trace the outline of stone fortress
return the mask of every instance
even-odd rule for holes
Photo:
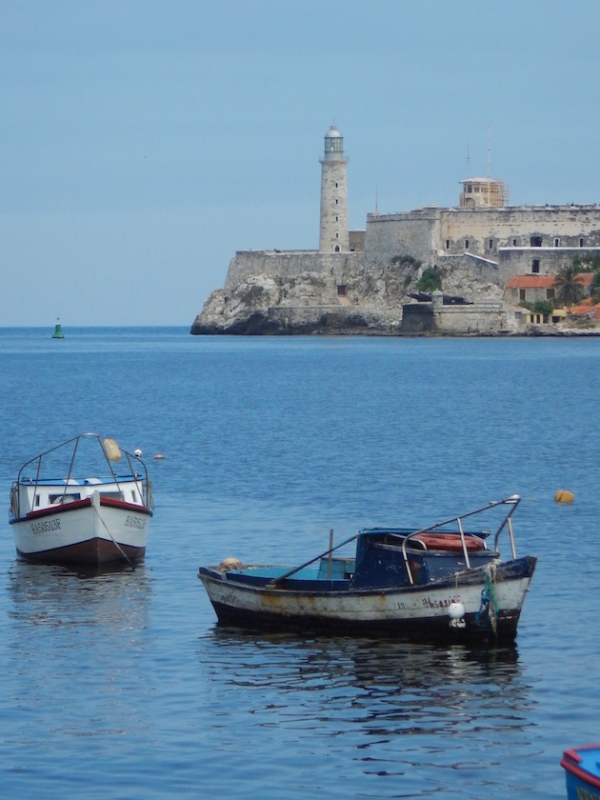
[[[553,296],[551,277],[576,257],[600,253],[600,205],[541,206],[510,206],[503,182],[492,178],[469,178],[463,181],[458,207],[429,207],[391,214],[368,213],[365,230],[351,231],[348,227],[347,160],[340,131],[333,125],[325,136],[321,168],[320,234],[318,251],[238,251],[230,263],[224,287],[213,292],[192,325],[191,334],[336,334],[413,335],[417,334],[480,335],[539,333],[544,319],[536,318],[517,304],[528,297],[522,285],[533,289],[536,299]],[[427,296],[417,291],[417,282],[426,268],[437,267],[442,278],[442,290]]]

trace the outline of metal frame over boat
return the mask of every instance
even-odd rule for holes
[[[245,566],[235,559],[227,558],[218,566],[200,567],[198,575],[204,586],[220,623],[252,627],[293,627],[368,635],[379,632],[415,638],[438,639],[478,639],[494,641],[514,640],[525,596],[528,591],[537,560],[534,556],[516,557],[512,518],[521,497],[513,496],[460,516],[422,529],[384,528],[364,529],[345,541],[297,567],[265,566]],[[487,545],[488,531],[465,531],[462,520],[502,506],[506,507],[491,549]],[[501,560],[498,543],[502,531],[507,532],[511,553],[510,560]],[[354,558],[333,557],[333,552],[355,540],[357,545]]]
[[[133,454],[121,449],[113,439],[105,439],[94,433],[84,433],[44,452],[23,465],[11,487],[9,523],[12,527],[18,556],[29,561],[89,564],[96,565],[119,561],[134,564],[144,559],[153,504],[150,480],[139,450]],[[127,472],[116,474],[113,463],[124,458],[127,464]]]

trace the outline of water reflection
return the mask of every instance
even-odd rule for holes
[[[217,651],[226,650],[225,658],[229,659],[232,650],[239,652],[241,658],[255,658],[262,663],[269,652],[267,663],[273,666],[293,654],[298,658],[299,674],[305,679],[320,673],[329,684],[341,677],[366,689],[375,685],[378,690],[384,687],[410,686],[425,689],[440,682],[467,684],[482,680],[491,681],[502,687],[520,676],[517,645],[496,648],[461,645],[446,645],[415,643],[390,638],[336,637],[317,635],[306,637],[294,633],[276,632],[249,633],[241,628],[215,626],[204,638],[205,643],[211,643]]]
[[[6,580],[8,632],[3,659],[5,695],[11,699],[13,726],[19,729],[20,741],[51,760],[56,743],[72,754],[79,738],[120,736],[148,725],[144,702],[146,695],[143,667],[151,583],[144,566],[137,569],[79,570],[57,565],[42,565],[16,561],[11,566]],[[40,731],[46,732],[40,745]]]
[[[7,591],[12,602],[9,612],[9,617],[21,623],[39,626],[62,627],[66,625],[109,626],[112,631],[138,629],[144,627],[151,585],[143,565],[134,570],[127,564],[91,568],[82,566],[70,567],[55,564],[47,565],[15,561],[8,573]]]
[[[393,640],[318,636],[304,639],[288,634],[269,633],[258,636],[216,626],[202,641],[203,648],[211,647],[212,668],[223,683],[235,688],[236,694],[260,691],[285,718],[293,707],[297,720],[305,717],[315,724],[331,724],[337,732],[354,730],[361,740],[355,744],[361,750],[383,740],[389,742],[399,735],[478,735],[483,731],[494,739],[505,735],[508,729],[522,731],[530,725],[525,714],[530,687],[523,681],[516,647],[489,649],[454,645],[444,647]]]

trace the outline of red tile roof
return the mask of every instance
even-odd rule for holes
[[[525,289],[548,288],[552,288],[555,284],[555,275],[543,275],[533,274],[529,275],[518,276],[509,281],[506,286],[507,289],[517,289],[521,288]],[[579,283],[583,286],[588,286],[593,279],[593,273],[578,273]]]
[[[550,275],[528,275],[524,276],[517,276],[507,283],[506,287],[507,289],[528,288],[551,288],[554,284],[554,276]]]
[[[569,307],[568,310],[569,313],[577,316],[584,315],[592,315],[593,313],[593,318],[600,319],[600,307],[589,304],[582,303],[582,304],[575,306]]]

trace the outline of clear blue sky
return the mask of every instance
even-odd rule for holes
[[[426,205],[457,205],[460,180],[467,177],[467,151],[472,175],[487,175],[489,141],[492,174],[508,183],[511,204],[600,202],[600,0],[328,0],[0,0],[0,163],[0,326],[49,325],[59,316],[64,327],[84,325],[190,325],[210,292],[223,285],[229,261],[237,249],[310,249],[318,246],[320,163],[324,135],[333,122],[343,133],[348,156],[350,227],[362,228],[376,201],[381,214]]]

